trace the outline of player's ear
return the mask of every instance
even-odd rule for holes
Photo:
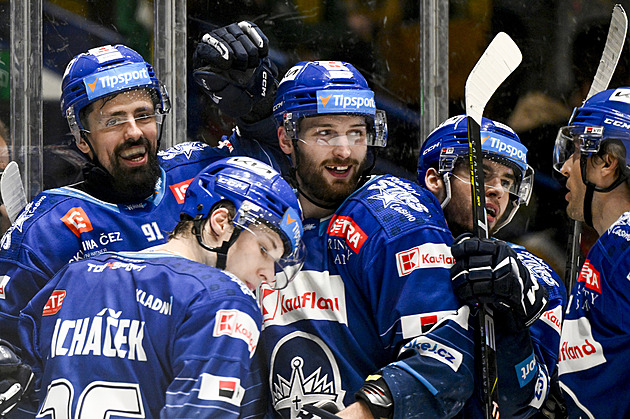
[[[427,188],[433,193],[437,195],[440,191],[444,189],[444,182],[442,178],[438,172],[435,168],[429,168],[425,175],[425,184]]]
[[[228,240],[230,235],[233,228],[230,215],[228,209],[222,207],[214,210],[210,216],[209,222],[205,224],[211,231],[209,232],[214,240],[218,241],[219,243],[225,240]]]
[[[91,150],[84,136],[86,135],[85,133],[81,133],[78,138],[78,140],[76,143],[79,150],[85,154],[89,154]]]
[[[279,143],[280,147],[285,154],[290,155],[293,151],[293,143],[291,139],[286,133],[286,131],[284,127],[278,127],[277,136],[278,134]]]

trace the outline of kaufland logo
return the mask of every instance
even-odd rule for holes
[[[237,310],[219,310],[216,314],[213,336],[218,337],[224,335],[241,340],[248,344],[251,359],[257,346],[260,333],[256,323],[247,313]]]
[[[89,99],[93,99],[98,98],[119,90],[133,87],[152,84],[145,64],[139,63],[127,65],[109,70],[101,73],[96,78],[86,78],[83,80],[86,88],[86,92]]]
[[[396,260],[399,276],[407,275],[417,269],[424,268],[434,268],[436,267],[449,268],[454,264],[455,260],[451,254],[450,249],[447,245],[443,244],[427,243],[396,254]]]
[[[564,320],[562,327],[559,358],[559,375],[573,372],[586,370],[606,362],[605,354],[601,345],[593,336],[590,323],[587,318],[582,317],[575,320]]]
[[[317,92],[317,109],[318,113],[352,113],[369,114],[374,115],[376,110],[376,106],[373,92],[368,90],[323,90]]]

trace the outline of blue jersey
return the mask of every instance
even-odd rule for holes
[[[40,402],[40,413],[51,417],[104,418],[111,414],[127,417],[157,418],[161,417],[249,417],[264,414],[266,392],[261,385],[257,350],[261,321],[261,313],[254,296],[241,281],[227,272],[164,252],[110,252],[67,265],[35,296],[20,315],[20,331],[26,360],[32,365],[37,378],[36,394]]]
[[[511,244],[519,259],[528,270],[531,277],[548,292],[548,302],[545,313],[527,329],[519,331],[511,330],[511,324],[502,323],[502,313],[495,312],[495,326],[499,401],[500,417],[519,418],[527,418],[537,413],[548,396],[551,377],[556,369],[563,312],[566,302],[566,291],[563,283],[557,274],[546,262],[529,252],[522,246]],[[461,416],[465,418],[483,418],[483,414],[480,394],[469,401]],[[480,389],[481,383],[477,374],[477,388]],[[473,324],[477,327],[477,320]]]
[[[265,289],[260,294],[264,317],[262,340],[269,354],[271,372],[269,380],[275,409],[285,416],[294,415],[302,404],[326,399],[334,401],[339,408],[354,402],[354,393],[368,376],[382,368],[395,399],[395,417],[427,416],[446,417],[460,410],[461,417],[483,417],[480,397],[471,397],[461,410],[470,375],[474,374],[479,388],[479,378],[469,362],[471,331],[466,325],[471,322],[457,306],[450,284],[450,267],[453,262],[450,252],[452,238],[439,205],[431,192],[390,175],[371,181],[342,205],[330,219],[305,221],[305,242],[309,253],[303,270],[288,288],[279,292]],[[528,417],[535,413],[547,397],[550,379],[557,362],[563,308],[566,302],[566,291],[557,274],[542,260],[519,246],[512,246],[534,279],[548,291],[550,301],[543,316],[522,334],[504,333],[498,340],[500,389],[502,414],[506,417]],[[458,366],[456,371],[439,363],[439,351]],[[230,141],[244,143],[238,135],[232,135]],[[275,165],[286,171],[285,159]],[[410,352],[416,355],[401,362]]]
[[[428,417],[449,417],[460,410],[473,391],[473,348],[472,333],[467,324],[469,309],[459,305],[452,290],[449,269],[452,263],[449,246],[453,242],[438,202],[430,192],[411,182],[391,176],[383,176],[371,180],[346,200],[330,218],[304,220],[304,241],[309,252],[303,269],[288,287],[278,292],[264,287],[259,294],[263,312],[263,329],[261,340],[268,358],[273,407],[284,417],[294,417],[301,405],[323,400],[333,401],[339,408],[354,402],[354,393],[360,388],[367,376],[380,370],[394,396],[395,418],[406,418],[424,415]]]
[[[630,212],[626,212],[601,236],[590,250],[582,267],[576,284],[572,290],[562,330],[559,363],[559,379],[571,418],[625,418],[630,417],[630,401],[626,396],[630,391],[630,381],[626,376],[629,358],[624,357],[630,353],[630,319],[625,320],[630,314]]]
[[[211,162],[233,154],[234,150],[230,143],[222,144],[218,147],[211,147],[203,143],[196,142],[180,144],[158,154],[162,175],[156,184],[155,193],[149,198],[130,205],[113,204],[96,199],[87,193],[71,187],[65,187],[45,191],[36,196],[25,208],[11,227],[4,235],[0,244],[0,330],[1,337],[19,346],[17,339],[17,319],[19,312],[59,269],[69,262],[96,255],[106,251],[140,250],[166,241],[168,234],[177,224],[187,187],[194,177]],[[270,156],[255,142],[250,142],[245,146],[238,146],[238,139],[232,140],[241,151],[270,164]]]

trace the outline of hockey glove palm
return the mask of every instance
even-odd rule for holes
[[[541,316],[548,302],[548,295],[546,289],[538,284],[536,280],[531,277],[527,269],[518,258],[515,251],[505,242],[499,240],[474,238],[468,233],[457,238],[451,250],[456,263],[451,267],[451,276],[455,293],[462,303],[473,305],[478,303],[491,305],[500,311],[512,313],[516,326],[521,328],[528,327]]]
[[[16,353],[16,349],[8,342],[0,339],[0,416],[5,415],[13,409],[23,397],[29,396],[34,386],[34,375],[30,367],[26,364],[24,364]]]
[[[268,39],[256,24],[245,21],[241,21],[215,30],[202,36],[202,40],[198,43],[193,56],[193,78],[226,115],[251,123],[259,121],[271,115],[276,86],[277,69],[268,57]]]

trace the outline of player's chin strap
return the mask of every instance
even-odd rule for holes
[[[217,254],[216,268],[221,269],[226,269],[227,253],[242,231],[242,227],[234,224],[234,228],[229,240],[225,241],[218,247],[211,247],[206,244],[202,236],[203,228],[209,218],[195,218],[193,221],[192,233],[195,235],[200,246],[206,250]]]
[[[587,225],[593,228],[592,215],[592,203],[594,192],[606,193],[611,191],[625,181],[626,181],[627,177],[622,171],[617,179],[609,186],[605,188],[601,188],[588,181],[586,175],[586,168],[588,156],[584,154],[581,154],[580,159],[581,174],[583,182],[586,186],[586,188],[583,206],[584,220]]]
[[[346,198],[339,201],[331,203],[323,203],[310,196],[299,186],[299,182],[297,180],[297,168],[299,164],[299,153],[297,150],[299,141],[296,139],[292,139],[293,145],[296,150],[295,155],[295,164],[290,169],[287,180],[299,193],[301,195],[311,203],[318,207],[329,210],[336,210]],[[370,174],[376,163],[377,151],[372,147],[368,147],[368,155],[372,155],[372,160],[370,163],[362,173],[355,189],[356,191],[366,183],[370,176]]]

